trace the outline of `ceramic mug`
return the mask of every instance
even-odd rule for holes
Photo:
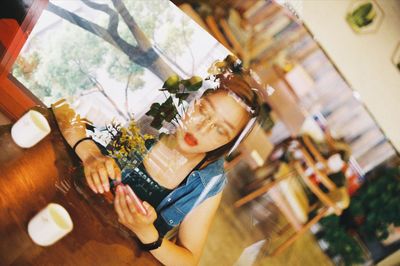
[[[48,246],[53,244],[59,240],[72,231],[73,227],[73,223],[71,218],[69,214],[65,208],[58,204],[54,203],[50,203],[43,209],[33,217],[30,221],[28,225],[28,233],[35,244],[42,246]]]
[[[12,138],[17,145],[23,148],[29,148],[33,146],[49,134],[51,130],[48,122],[46,118],[40,113],[34,110],[30,110],[25,114],[12,126],[11,133]]]

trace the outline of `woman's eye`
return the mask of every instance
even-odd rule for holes
[[[212,116],[211,115],[211,113],[209,109],[204,105],[200,105],[199,109],[200,113],[207,116],[208,117]]]
[[[222,127],[221,126],[217,126],[217,132],[221,135],[229,136],[228,135],[228,134],[226,130]]]

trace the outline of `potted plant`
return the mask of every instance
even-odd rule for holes
[[[389,235],[389,230],[390,226],[400,226],[400,172],[400,168],[397,167],[393,168],[384,168],[377,171],[377,175],[369,180],[359,189],[357,193],[352,199],[349,209],[349,211],[359,225],[359,231],[368,238],[376,237],[379,240],[385,240]]]
[[[335,215],[331,215],[321,219],[320,223],[322,227],[322,231],[317,234],[320,238],[320,242],[322,240],[327,244],[326,251],[330,257],[335,258],[340,257],[342,262],[345,265],[353,265],[363,263],[365,260],[363,250],[360,245],[356,238],[347,232],[344,227],[340,223],[340,217]]]

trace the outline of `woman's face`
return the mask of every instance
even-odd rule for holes
[[[249,119],[249,114],[244,108],[236,99],[229,95],[227,91],[220,91],[204,96],[192,103],[189,109],[182,118],[182,122],[176,133],[177,138],[177,142],[181,150],[188,153],[202,153],[211,151],[231,141],[242,129]]]

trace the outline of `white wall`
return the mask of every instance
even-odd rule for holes
[[[372,34],[355,34],[345,20],[345,14],[352,1],[348,0],[290,0],[295,3],[294,7],[298,12],[305,25],[310,29],[316,39],[331,58],[351,87],[360,93],[361,99],[365,104],[387,136],[392,142],[398,151],[400,151],[400,73],[391,62],[391,57],[396,46],[400,41],[400,0],[377,0],[384,13],[384,17],[378,31]]]

